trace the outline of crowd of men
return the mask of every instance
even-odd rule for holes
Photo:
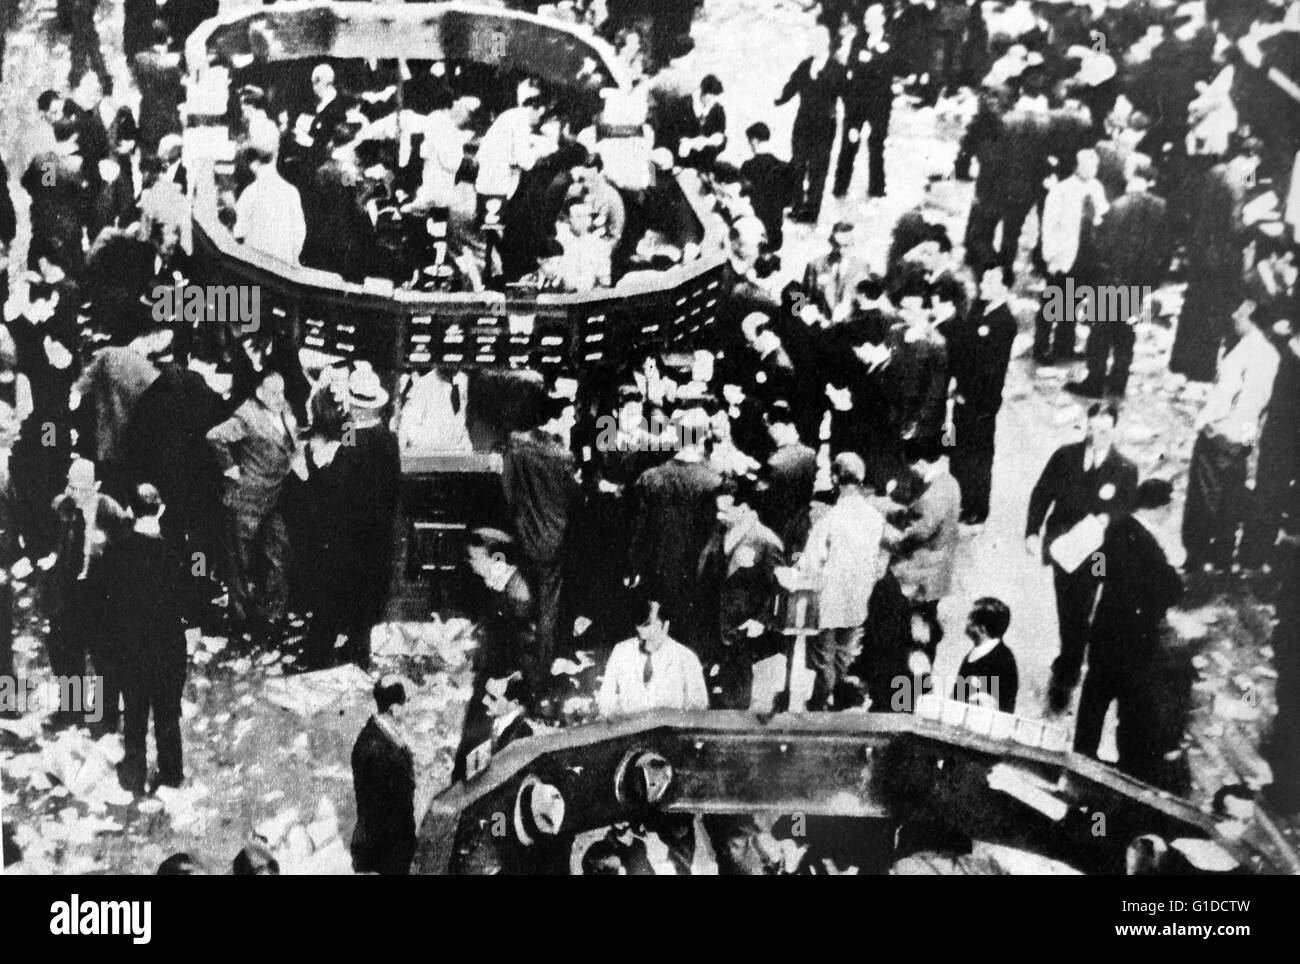
[[[1062,713],[1082,680],[1074,748],[1095,755],[1109,704],[1118,702],[1120,767],[1165,785],[1183,727],[1162,696],[1164,615],[1191,582],[1237,571],[1294,586],[1300,466],[1300,333],[1296,329],[1296,143],[1252,127],[1238,90],[1263,48],[1298,36],[1298,3],[1204,4],[1205,15],[1166,3],[1011,3],[994,38],[981,2],[823,0],[819,50],[795,67],[773,107],[798,99],[790,161],[774,156],[769,123],[747,128],[748,160],[730,164],[722,82],[707,74],[690,94],[669,99],[641,88],[682,46],[680,20],[610,16],[607,29],[645,98],[639,147],[602,138],[615,106],[559,97],[533,80],[449,63],[311,66],[308,98],[293,76],[240,79],[231,109],[236,152],[225,213],[235,239],[284,262],[450,290],[532,281],[580,291],[695,257],[700,237],[675,178],[694,169],[730,239],[733,294],[685,367],[654,354],[550,392],[502,451],[509,526],[475,531],[467,551],[471,608],[486,632],[490,676],[520,678],[511,693],[532,719],[562,716],[554,659],[582,648],[609,654],[596,706],[601,714],[752,706],[755,665],[805,635],[813,710],[907,712],[931,689],[960,534],[989,518],[997,422],[1018,328],[1012,292],[1040,294],[1031,361],[1041,368],[1084,360],[1086,372],[1065,387],[1088,405],[1086,437],[1054,452],[1033,490],[1024,527],[1030,558],[1052,567],[1061,639],[1045,709]],[[32,200],[27,275],[6,303],[0,361],[2,626],[10,627],[11,582],[40,577],[52,673],[103,676],[104,730],[115,731],[121,691],[130,786],[145,786],[144,721],[154,714],[162,785],[180,782],[179,716],[187,631],[221,626],[240,648],[283,639],[291,612],[311,614],[300,668],[369,662],[369,635],[386,602],[401,468],[383,378],[364,360],[330,365],[308,377],[295,348],[269,330],[240,334],[158,318],[147,292],[187,277],[185,178],[178,131],[181,26],[137,9],[127,18],[139,111],[115,102],[106,70],[74,66],[71,92],[45,91],[34,106],[35,150],[20,182]],[[879,221],[847,215],[800,274],[781,262],[788,222],[818,223],[826,194],[852,198],[858,145],[867,142],[865,198],[885,196],[890,113],[901,94],[924,110],[967,91],[977,100],[952,173],[976,182],[960,247],[926,199],[893,225],[887,263],[874,269],[858,253]],[[1142,479],[1118,443],[1138,324],[1170,313],[1152,294],[1174,279],[1188,282],[1168,364],[1200,408],[1178,556],[1151,519],[1172,499],[1170,479]],[[1007,604],[987,595],[973,603],[961,629],[971,645],[948,697],[1024,713]],[[1295,618],[1288,610],[1279,629],[1278,786],[1296,790]],[[383,685],[368,743],[383,758],[404,694]],[[1061,291],[1138,291],[1117,313],[1097,298],[1060,310]],[[520,730],[503,698],[493,742]],[[1027,258],[1020,237],[1032,211],[1039,231]],[[405,865],[379,853],[362,861],[377,870]]]

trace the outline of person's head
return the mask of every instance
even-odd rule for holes
[[[1134,506],[1135,511],[1153,511],[1161,509],[1169,505],[1172,501],[1173,491],[1172,483],[1165,479],[1151,478],[1143,481],[1137,488]]]
[[[595,182],[603,169],[603,161],[600,154],[596,152],[587,152],[578,156],[570,168],[570,176],[574,185],[585,189]]]
[[[466,93],[462,93],[455,96],[450,105],[449,110],[452,121],[458,127],[466,127],[482,106],[482,102],[479,97]]]
[[[396,718],[400,716],[401,710],[406,704],[408,697],[406,681],[400,677],[392,675],[386,675],[376,682],[372,691],[378,713]]]
[[[654,652],[669,638],[670,624],[662,615],[660,601],[646,597],[633,609],[636,620],[636,634],[643,648],[649,652]]]
[[[717,76],[713,74],[708,74],[701,81],[699,91],[701,103],[707,108],[711,107],[723,93],[723,85]]]
[[[1126,164],[1127,184],[1132,190],[1144,190],[1151,186],[1154,180],[1154,168],[1149,158],[1142,155],[1135,154],[1130,156]]]
[[[545,104],[540,94],[533,93],[527,95],[521,100],[520,105],[527,113],[530,125],[534,131],[541,125],[545,115]]]
[[[779,447],[784,445],[798,442],[799,438],[794,416],[789,403],[783,400],[777,400],[770,406],[765,414],[765,418],[769,435],[775,445]]]
[[[1076,153],[1076,172],[1079,177],[1086,180],[1094,179],[1097,175],[1099,166],[1099,157],[1096,151],[1090,148],[1085,148]]]
[[[595,223],[595,216],[593,206],[582,199],[576,197],[569,199],[566,205],[566,220],[572,233],[577,236],[586,236],[593,231]]]
[[[96,478],[96,470],[95,463],[85,459],[75,458],[69,467],[67,477],[67,491],[77,502],[84,502],[94,498],[99,493],[100,483]]]
[[[237,876],[250,875],[280,875],[280,867],[264,837],[254,836],[239,852],[232,862],[232,874]]]
[[[757,153],[767,149],[771,138],[771,132],[769,126],[762,122],[757,122],[746,128],[746,137],[752,152]]]
[[[926,305],[929,295],[929,290],[924,278],[914,273],[905,273],[895,282],[890,291],[890,299],[904,321],[913,326],[929,322],[929,316]]]
[[[866,477],[866,469],[862,458],[854,452],[843,452],[835,456],[831,466],[831,478],[834,485],[841,490],[851,489],[861,487]]]
[[[883,279],[878,274],[872,273],[857,283],[854,292],[854,306],[859,310],[866,310],[882,307],[882,303],[886,297],[886,289]]]
[[[137,522],[147,519],[160,519],[163,514],[165,507],[159,490],[153,485],[149,483],[140,483],[134,487],[130,494],[129,506],[132,514]]]
[[[267,114],[268,101],[266,93],[262,88],[252,84],[241,87],[238,93],[238,97],[241,113],[246,120],[258,113]]]
[[[968,616],[966,634],[977,645],[988,640],[1002,640],[1009,626],[1011,617],[1009,607],[999,599],[992,597],[982,597],[975,601]]]
[[[851,222],[841,221],[835,224],[831,232],[830,243],[833,250],[842,251],[851,247],[854,241],[854,227]]]
[[[178,852],[166,858],[158,867],[156,872],[156,876],[179,876],[202,875],[202,869],[194,857],[185,852]]]
[[[628,870],[623,857],[623,851],[616,841],[605,836],[591,844],[583,854],[581,863],[583,875],[600,875],[619,876],[628,875]]]
[[[887,16],[884,0],[868,0],[863,11],[863,27],[869,33],[874,33],[883,30],[886,24]]]
[[[37,97],[37,107],[44,120],[52,125],[57,121],[63,119],[65,115],[65,98],[58,92],[48,88]]]
[[[285,384],[283,375],[279,372],[272,369],[263,369],[254,394],[256,399],[265,407],[274,410],[279,410],[285,406]]]
[[[619,387],[617,397],[618,426],[624,431],[630,433],[641,427],[644,419],[644,396],[637,386],[629,383]]]
[[[360,363],[348,376],[345,401],[348,416],[355,422],[364,424],[377,422],[389,400],[389,394],[383,387],[380,377],[369,364]]]
[[[1091,404],[1087,410],[1086,439],[1096,450],[1106,451],[1112,448],[1117,436],[1116,429],[1118,418],[1118,408],[1114,403],[1098,401]]]
[[[955,316],[966,302],[967,293],[961,281],[953,276],[947,275],[938,279],[932,288],[931,297],[933,319],[935,323],[941,323]]]
[[[311,89],[319,101],[334,94],[336,90],[335,85],[335,72],[329,64],[319,64],[313,70],[310,77]]]
[[[1257,303],[1254,299],[1248,298],[1242,300],[1232,316],[1234,331],[1238,337],[1244,337],[1256,329],[1255,316],[1257,307]]]
[[[274,157],[270,151],[259,145],[249,144],[240,149],[240,155],[243,162],[256,178],[266,172],[274,171]]]

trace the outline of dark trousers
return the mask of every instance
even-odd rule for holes
[[[984,264],[996,254],[998,263],[1003,267],[1004,279],[1009,285],[1012,281],[1022,230],[1029,213],[1035,206],[1035,199],[1031,198],[998,204],[977,199],[973,202],[968,219],[965,238],[968,263],[974,266]],[[1001,245],[995,248],[994,241],[999,223],[1002,227]]]
[[[1053,573],[1061,648],[1052,665],[1052,685],[1063,690],[1070,690],[1078,683],[1088,639],[1091,615],[1096,596],[1097,585],[1086,563],[1071,575],[1053,564]]]
[[[815,221],[819,215],[830,165],[830,156],[836,133],[833,121],[815,125],[797,125],[793,139],[792,164],[794,181],[800,190],[795,206],[796,216]]]
[[[1090,385],[1109,394],[1123,397],[1126,392],[1134,350],[1135,338],[1135,329],[1133,324],[1123,320],[1092,321],[1086,345],[1086,353],[1088,373],[1087,380]]]
[[[847,192],[851,183],[856,159],[862,139],[864,123],[870,126],[866,137],[869,159],[868,195],[881,198],[886,194],[884,154],[891,111],[887,110],[873,114],[857,109],[848,109],[845,116],[844,131],[837,163],[833,191],[836,197],[843,197]]]
[[[1300,477],[1300,452],[1294,440],[1295,426],[1286,426],[1282,432],[1272,432],[1266,427],[1260,442],[1259,460],[1256,481],[1245,523],[1239,556],[1243,565],[1254,567],[1267,563],[1274,564],[1278,562],[1277,538],[1287,512],[1295,484]]]
[[[119,658],[100,649],[92,649],[91,660],[96,678],[96,711],[101,715],[96,725],[99,733],[116,733],[121,719],[121,705],[123,694],[122,664]]]
[[[1075,752],[1096,757],[1107,712],[1111,703],[1115,701],[1118,718],[1117,741],[1120,768],[1139,778],[1149,778],[1156,766],[1151,758],[1153,748],[1150,722],[1153,718],[1152,705],[1154,690],[1147,661],[1135,666],[1126,660],[1105,659],[1090,665],[1082,686],[1073,748]],[[1133,640],[1124,640],[1119,645],[1131,645]]]
[[[993,463],[995,452],[996,412],[966,413],[967,406],[958,406],[954,413],[955,444],[951,456],[951,471],[960,488],[963,518],[971,522],[983,522],[989,514]]]
[[[150,712],[153,716],[159,780],[164,785],[179,786],[183,779],[182,746],[180,727],[183,673],[169,679],[128,673],[125,683],[124,696],[125,707],[123,777],[134,788],[142,788],[147,771],[147,735]]]
[[[563,589],[563,565],[561,560],[547,561],[530,560],[529,567],[532,585],[536,594],[536,633],[533,652],[524,669],[534,699],[540,699],[545,696],[550,684],[550,669],[555,653],[555,640],[561,612],[561,600]]]
[[[1047,277],[1047,285],[1040,304],[1036,320],[1033,347],[1033,356],[1037,361],[1046,362],[1069,359],[1075,355],[1076,333],[1075,305],[1065,304],[1059,298],[1054,301],[1060,309],[1061,318],[1050,319],[1046,308],[1055,300],[1048,296],[1051,288],[1065,289],[1067,273],[1050,273]],[[1079,278],[1077,268],[1068,274]]]
[[[84,74],[92,69],[106,86],[112,80],[104,60],[94,19],[97,2],[93,0],[79,0],[70,5],[70,57],[69,86],[75,89]]]
[[[1170,371],[1185,376],[1190,380],[1212,382],[1216,376],[1218,355],[1229,326],[1231,313],[1237,306],[1235,297],[1238,286],[1233,283],[1233,271],[1193,265],[1183,306],[1180,312],[1170,356]]]
[[[1234,552],[1238,526],[1243,516],[1249,448],[1202,432],[1197,436],[1192,452],[1182,529],[1182,540],[1187,552],[1189,568],[1209,563],[1220,569],[1230,566]]]

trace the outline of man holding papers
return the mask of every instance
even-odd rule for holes
[[[1063,711],[1079,678],[1088,636],[1089,622],[1097,591],[1096,554],[1100,550],[1104,526],[1098,526],[1094,516],[1124,514],[1131,510],[1138,483],[1137,467],[1115,449],[1117,413],[1115,405],[1098,402],[1089,407],[1085,439],[1061,447],[1051,456],[1031,494],[1026,529],[1026,545],[1030,554],[1052,564],[1062,650],[1053,664],[1048,707],[1053,712]]]

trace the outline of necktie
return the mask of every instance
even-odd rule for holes
[[[647,686],[651,684],[653,677],[653,673],[652,654],[646,652],[645,657],[645,662],[643,672],[643,684]]]

